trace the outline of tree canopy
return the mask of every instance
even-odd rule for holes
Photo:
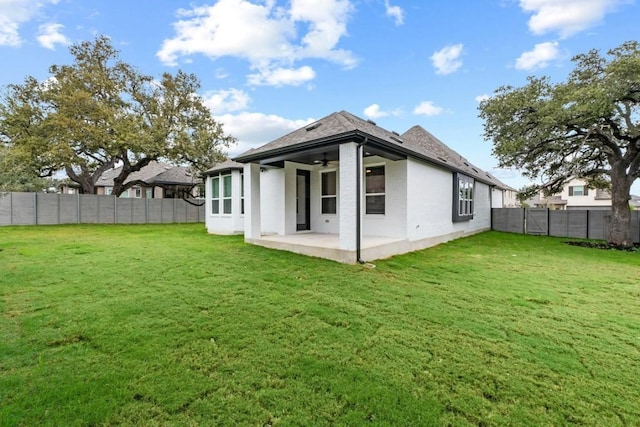
[[[617,245],[628,246],[632,244],[629,204],[631,186],[640,176],[640,45],[633,40],[610,50],[605,58],[596,49],[572,58],[575,66],[564,83],[554,83],[547,77],[528,77],[528,83],[522,87],[503,86],[497,89],[492,97],[479,104],[480,116],[484,121],[484,138],[493,141],[493,152],[502,167],[520,169],[526,177],[541,183],[524,189],[527,194],[542,190],[546,194],[559,193],[566,182],[573,177],[585,179],[593,188],[610,188],[612,196],[612,212],[609,227],[609,242]]]
[[[236,139],[224,133],[223,125],[212,118],[211,113],[197,93],[201,86],[197,76],[179,71],[175,74],[165,73],[158,79],[142,74],[131,65],[123,62],[107,37],[101,35],[91,42],[86,41],[69,47],[75,62],[70,65],[52,65],[49,70],[50,77],[42,82],[28,75],[22,84],[14,84],[6,86],[0,105],[0,143],[10,156],[41,177],[50,176],[63,169],[71,180],[79,184],[83,193],[94,193],[96,182],[106,170],[121,165],[121,172],[114,180],[113,194],[119,195],[137,182],[125,182],[131,173],[138,171],[155,159],[182,165],[189,165],[196,171],[203,171],[224,158],[224,151]]]

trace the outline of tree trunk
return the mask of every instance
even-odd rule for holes
[[[623,167],[616,167],[616,165],[612,165],[611,176],[611,184],[612,206],[607,241],[610,244],[623,247],[628,247],[633,246],[631,234],[631,214],[629,204],[631,183],[626,171]]]
[[[74,170],[68,166],[64,168],[69,179],[75,182],[80,185],[79,193],[84,194],[95,194],[95,185],[92,179],[88,179],[86,175],[82,174],[76,174]]]

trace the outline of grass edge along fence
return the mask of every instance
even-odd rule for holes
[[[506,208],[492,208],[492,230],[525,234],[600,240],[606,240],[610,215],[610,210],[553,210],[546,208],[528,208],[524,209]],[[634,243],[640,243],[640,211],[631,211],[632,237]]]
[[[204,200],[198,199],[159,199],[137,198],[120,198],[113,196],[69,194],[28,193],[14,192],[12,193],[0,193],[0,226],[17,225],[96,223],[104,224],[171,223],[204,222],[205,215]]]

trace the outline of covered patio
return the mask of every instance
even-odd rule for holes
[[[340,262],[353,262],[353,251],[340,249],[340,235],[310,232],[301,232],[299,233],[286,235],[270,234],[247,240],[248,242],[261,246],[288,251],[310,256],[314,256],[329,259]],[[406,239],[372,236],[361,236],[361,251],[364,259],[378,259],[387,257],[396,253],[398,247],[402,247],[409,244]]]

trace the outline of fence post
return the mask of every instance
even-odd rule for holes
[[[33,207],[34,215],[33,222],[36,226],[38,223],[38,209],[37,198],[37,194],[35,191],[33,194]]]
[[[13,192],[11,192],[9,193],[10,197],[9,209],[10,219],[10,225],[13,225]]]
[[[75,194],[77,195],[76,199],[77,203],[77,223],[80,224],[81,222],[80,213],[81,215],[80,202],[80,193],[78,192]]]
[[[587,209],[586,220],[586,238],[589,239],[590,233],[590,211],[591,210]]]

